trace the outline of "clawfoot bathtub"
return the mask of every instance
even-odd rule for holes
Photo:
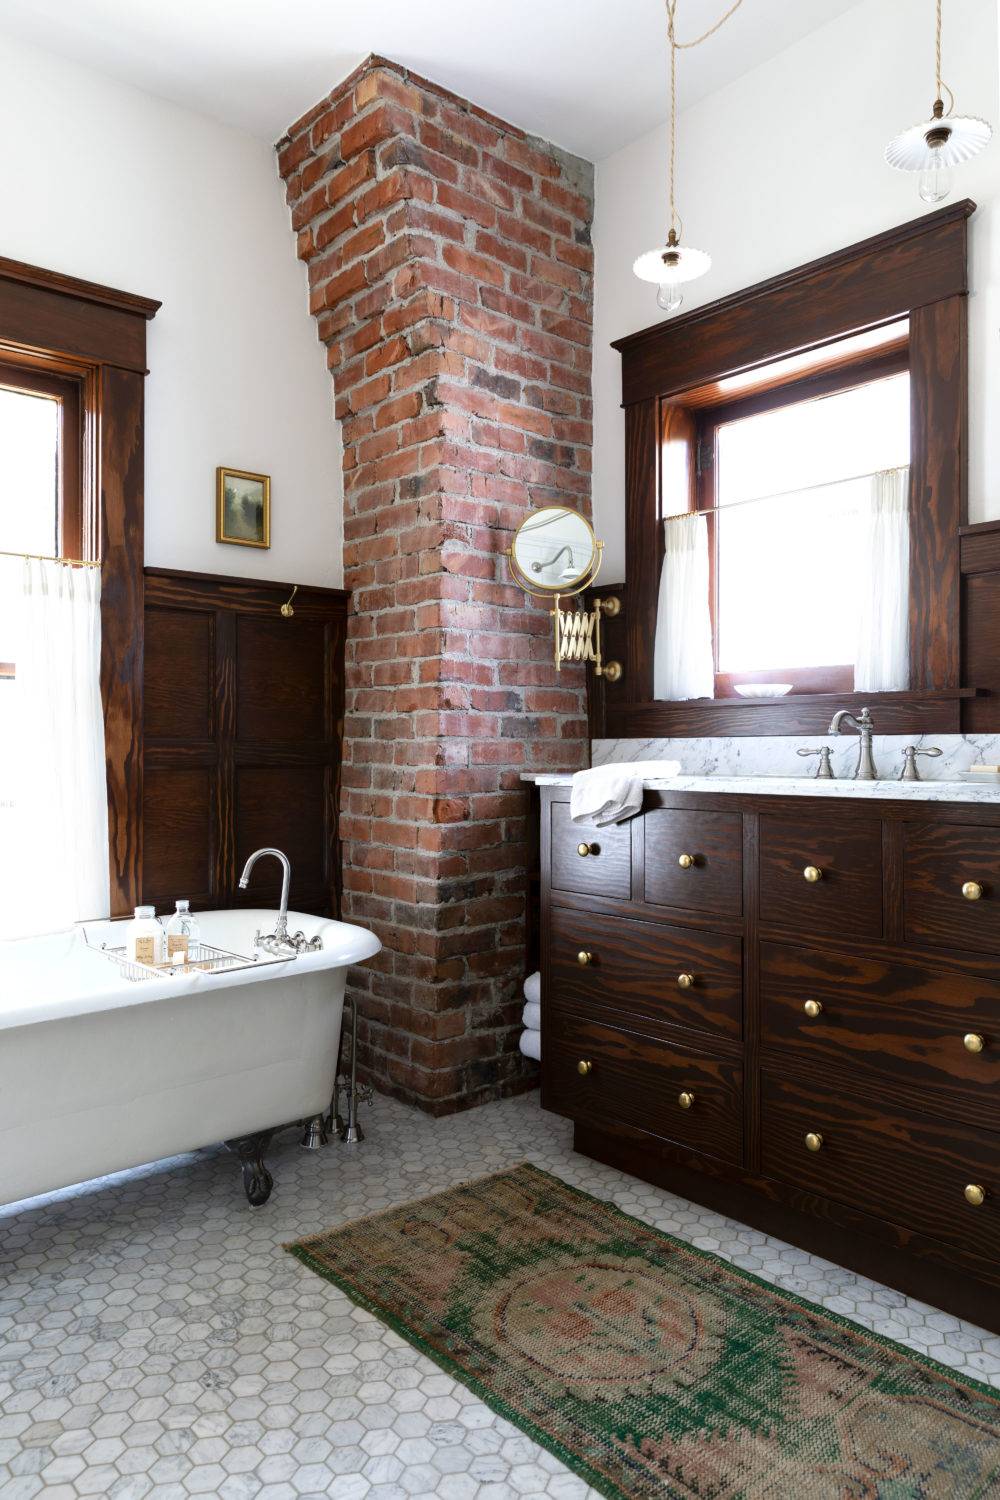
[[[89,923],[84,930],[0,943],[0,1202],[8,1203],[219,1141],[226,1141],[241,1157],[246,1193],[252,1204],[265,1202],[272,1184],[262,1154],[273,1129],[326,1112],[335,1078],[347,968],[373,956],[381,947],[374,935],[356,926],[290,912],[289,923],[322,939],[322,950],[241,970],[131,981],[98,947],[123,941],[115,923]],[[254,932],[274,924],[273,911],[229,910],[198,914],[203,942],[233,952],[252,955]]]

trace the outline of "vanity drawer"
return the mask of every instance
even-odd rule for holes
[[[964,824],[906,824],[904,835],[904,916],[907,940],[977,952],[1000,953],[1000,830],[974,827]]]
[[[588,823],[575,823],[571,820],[569,802],[553,802],[551,806],[551,886],[556,889],[628,900],[631,894],[631,822],[602,828]]]
[[[780,927],[807,935],[838,935],[851,938],[876,938],[882,936],[882,839],[880,822],[838,821],[831,819],[790,820],[764,814],[760,819],[760,920],[763,927]]]
[[[994,1259],[1000,1232],[1000,1137],[968,1126],[940,1123],[932,1117],[895,1109],[878,1090],[857,1089],[849,1098],[789,1079],[764,1076],[761,1119],[761,1165],[764,1175],[804,1188],[942,1242],[954,1244]],[[976,1207],[965,1198],[966,1187],[983,1189],[985,1200]],[[821,1138],[819,1150],[808,1149],[805,1135],[814,1134]]]
[[[936,972],[916,966],[769,943],[761,944],[761,981],[764,1045],[788,1049],[817,1065],[845,1069],[854,1077],[867,1079],[865,1087],[877,1087],[881,1078],[891,1076],[918,1087],[946,1088],[995,1113],[996,1125],[1000,1130],[1000,984],[968,976]],[[818,1015],[807,1014],[805,1005],[822,1007]]]
[[[742,910],[742,817],[738,814],[664,809],[648,812],[643,820],[645,842],[643,899],[649,904],[688,909],[712,914],[738,917]]]
[[[741,1034],[741,940],[736,937],[553,908],[550,914],[550,974],[552,1003],[576,1008],[600,1005],[631,1016],[644,1016],[695,1030],[718,1032],[737,1041]]]
[[[741,1156],[742,1122],[741,1071],[738,1062],[714,1058],[698,1048],[656,1040],[557,1011],[548,1012],[543,1069],[543,1106],[595,1126],[620,1121],[698,1152],[737,1164]],[[690,1101],[686,1108],[681,1102],[681,1096]]]

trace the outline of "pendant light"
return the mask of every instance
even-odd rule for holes
[[[885,159],[894,168],[919,173],[917,185],[919,196],[930,205],[939,202],[950,193],[952,186],[952,169],[973,157],[988,143],[992,134],[992,127],[981,118],[954,115],[954,97],[941,75],[942,0],[936,0],[935,66],[936,92],[931,119],[913,126],[896,136],[885,149]],[[943,96],[946,92],[949,98],[949,113],[945,115]]]
[[[657,285],[657,305],[669,314],[679,309],[683,301],[682,285],[703,275],[710,269],[711,259],[707,252],[681,244],[682,224],[675,207],[676,132],[676,60],[678,50],[686,50],[698,45],[716,32],[739,7],[743,0],[736,0],[715,25],[691,42],[679,43],[676,38],[675,19],[677,0],[666,0],[667,26],[670,60],[669,226],[665,245],[648,251],[638,257],[633,264],[633,272],[640,279]]]

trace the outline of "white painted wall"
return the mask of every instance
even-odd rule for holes
[[[342,490],[339,436],[332,414],[332,388],[308,306],[304,267],[298,263],[273,151],[266,143],[69,62],[0,38],[0,254],[163,300],[163,306],[149,328],[146,421],[146,562],[152,565],[327,585],[342,581]],[[215,469],[219,463],[272,475],[272,544],[269,551],[215,543]]]
[[[927,117],[933,97],[933,0],[866,0],[733,84],[688,109],[679,119],[679,202],[687,242],[712,253],[712,272],[688,288],[685,307],[700,305],[926,212],[910,176],[890,169],[881,158],[885,144],[898,130]],[[637,253],[663,242],[666,228],[667,131],[664,127],[596,164],[596,196],[594,517],[597,531],[606,543],[604,578],[624,578],[623,420],[620,408],[620,360],[608,342],[663,319],[652,288],[635,279],[630,268]],[[943,77],[954,89],[960,111],[984,116],[994,124],[995,138],[983,154],[956,173],[953,198],[970,197],[980,205],[970,227],[970,521],[1000,517],[1000,187],[1000,126],[996,0],[948,0],[945,6]]]

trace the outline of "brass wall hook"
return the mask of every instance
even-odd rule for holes
[[[291,618],[294,614],[293,601],[298,589],[298,585],[293,587],[292,593],[287,601],[280,606],[280,614],[286,618]]]

